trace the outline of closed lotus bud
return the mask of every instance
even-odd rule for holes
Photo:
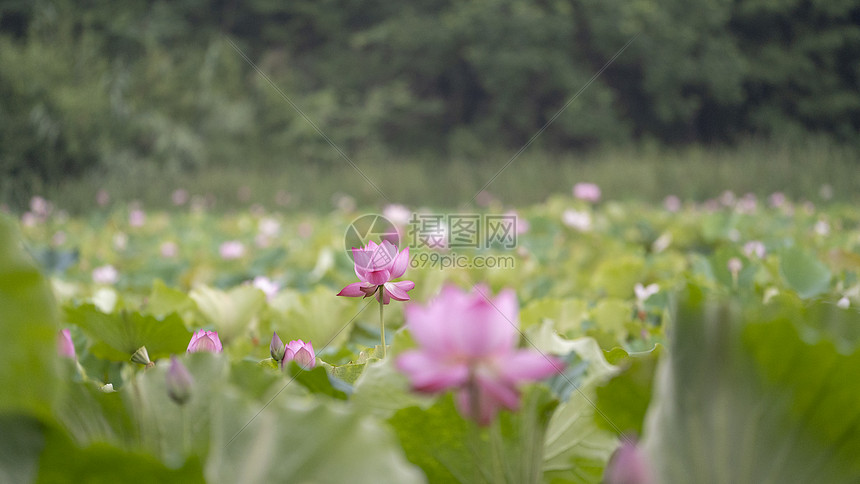
[[[149,357],[148,352],[145,346],[141,346],[140,348],[133,353],[131,357],[131,361],[143,365],[150,366],[151,362]]]
[[[274,333],[270,344],[270,354],[272,358],[276,361],[280,362],[284,358],[285,350],[285,345],[276,333]]]
[[[166,386],[169,397],[175,402],[180,405],[185,404],[190,399],[193,382],[193,378],[185,366],[175,356],[171,356],[171,363],[166,375]]]
[[[64,329],[59,333],[57,342],[58,346],[58,352],[61,356],[73,359],[77,358],[76,357],[74,345],[72,341],[69,329]]]
[[[211,331],[199,330],[193,334],[192,338],[186,351],[192,353],[202,351],[218,353],[222,352],[222,344],[216,331]]]
[[[286,346],[284,356],[281,363],[282,367],[290,361],[295,361],[301,367],[306,370],[314,368],[316,365],[315,353],[311,342],[305,343],[301,340],[290,341]]]

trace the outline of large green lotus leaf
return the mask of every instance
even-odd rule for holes
[[[601,412],[595,414],[597,424],[606,430],[619,431],[625,434],[641,435],[644,420],[652,395],[653,380],[657,362],[663,347],[658,345],[650,351],[630,354],[618,347],[614,348],[612,352],[621,352],[615,355],[619,360],[614,364],[622,368],[621,372],[608,381],[597,387],[596,391],[597,399],[595,403]]]
[[[579,331],[583,320],[587,319],[588,313],[587,300],[569,298],[565,299],[551,298],[545,298],[529,302],[520,313],[521,330],[525,330],[534,325],[539,325],[546,319],[552,320],[557,330],[564,333],[568,332]]]
[[[101,483],[108,484],[126,482],[165,482],[204,483],[201,463],[197,458],[190,459],[179,466],[172,468],[167,466],[151,454],[139,451],[125,450],[107,443],[97,443],[82,448],[78,446],[60,431],[52,430],[46,436],[45,447],[40,459],[36,483],[55,484]]]
[[[182,291],[170,288],[158,279],[153,282],[152,290],[144,308],[146,312],[155,316],[160,317],[168,315],[172,313],[177,313],[187,320],[186,316],[193,312],[195,304],[188,294]]]
[[[386,419],[399,410],[411,406],[428,407],[433,401],[428,397],[419,395],[411,391],[407,378],[395,369],[393,362],[396,356],[392,355],[386,359],[373,361],[366,364],[363,372],[354,383],[355,391],[351,398],[353,405],[365,412],[373,414]]]
[[[200,311],[218,333],[221,340],[225,344],[253,329],[252,325],[256,324],[258,315],[265,305],[265,294],[256,287],[249,285],[241,285],[225,291],[205,286],[194,287],[189,295],[196,303]]]
[[[795,301],[781,299],[764,308],[754,301],[744,306],[733,300],[726,300],[690,285],[679,298],[669,350],[658,366],[652,405],[646,418],[644,447],[649,454],[659,483],[700,483],[823,482],[839,484],[860,482],[860,405],[860,381],[857,377],[860,360],[856,345],[850,353],[837,351],[828,330],[817,331],[817,342],[806,342],[798,326],[821,327],[824,322],[807,319],[812,315],[821,316],[821,312],[807,311]]]
[[[80,327],[95,343],[91,349],[92,353],[98,357],[115,361],[129,361],[133,353],[142,346],[146,346],[149,355],[152,360],[168,356],[172,354],[185,352],[192,335],[186,328],[181,318],[174,313],[160,319],[154,316],[142,314],[137,311],[123,311],[112,314],[103,313],[94,304],[85,304],[77,307],[65,307],[65,313],[67,321]]]
[[[225,392],[210,406],[213,418],[211,447],[206,465],[206,480],[211,483],[227,483],[268,484],[274,482],[319,483],[375,483],[386,482],[407,484],[425,482],[425,478],[418,469],[407,462],[394,437],[382,422],[370,416],[357,414],[340,402],[313,399],[282,393],[267,401],[248,400],[235,392]]]
[[[597,425],[594,415],[603,413],[596,403],[596,387],[618,372],[618,368],[607,361],[597,341],[592,338],[565,339],[557,335],[550,324],[545,323],[539,328],[532,328],[527,333],[527,340],[537,349],[545,353],[562,355],[573,352],[588,365],[586,373],[577,384],[567,400],[561,403],[552,416],[547,428],[543,460],[544,477],[547,481],[562,483],[596,483],[600,481],[606,463],[617,445],[617,431],[605,430]]]
[[[0,464],[0,482],[7,483],[26,483],[33,482],[38,468],[38,459],[44,445],[43,425],[34,418],[26,416],[0,414]]]
[[[185,365],[193,379],[189,400],[182,408],[169,398],[166,386],[166,375],[171,363],[168,359],[159,360],[154,368],[138,372],[122,387],[120,394],[125,405],[129,410],[136,424],[138,433],[137,444],[172,466],[180,465],[188,454],[206,455],[210,446],[213,407],[217,406],[218,396],[233,387],[228,384],[230,369],[225,355],[206,352],[184,354],[179,360]],[[275,386],[275,381],[269,380],[270,389]],[[266,373],[262,369],[258,369],[260,373]]]
[[[58,422],[75,442],[82,445],[98,442],[107,442],[130,445],[137,442],[138,432],[131,418],[131,414],[119,392],[107,392],[100,390],[98,385],[89,379],[83,381],[73,376],[76,369],[68,364],[67,378],[61,383],[64,387],[64,397],[58,402],[55,415]]]
[[[828,291],[831,273],[827,266],[806,250],[798,247],[793,247],[782,251],[780,259],[780,272],[786,284],[803,298],[810,298]]]
[[[633,292],[634,285],[641,280],[645,265],[644,257],[633,254],[625,254],[604,259],[595,270],[591,280],[592,288],[605,292],[609,296],[619,298],[628,298]]]
[[[430,482],[485,483],[537,483],[542,481],[542,463],[543,441],[547,423],[557,402],[545,387],[533,386],[526,389],[522,398],[520,410],[516,413],[501,412],[490,428],[481,428],[459,416],[450,393],[442,397],[433,405],[423,410],[416,406],[404,408],[393,415],[389,421],[395,429],[408,459],[422,468]]]
[[[54,382],[56,375],[58,325],[56,308],[48,281],[39,271],[21,248],[17,232],[12,221],[0,213],[0,381],[2,385],[0,392],[0,413],[12,412],[47,417],[57,388]]]
[[[281,292],[271,303],[275,317],[273,323],[274,329],[285,342],[299,339],[313,344],[316,351],[320,352],[325,348],[336,348],[343,344],[349,336],[354,317],[369,304],[374,308],[378,307],[376,301],[370,299],[362,300],[335,296],[336,293],[323,286],[317,286],[314,290],[304,293],[286,290]]]

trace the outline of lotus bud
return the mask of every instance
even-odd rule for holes
[[[274,333],[270,345],[270,355],[275,361],[280,362],[284,358],[285,350],[285,345],[276,333]]]
[[[175,356],[171,356],[171,363],[166,375],[165,379],[168,396],[175,402],[180,405],[185,404],[190,399],[193,382],[193,378],[185,366]]]
[[[297,364],[306,370],[314,368],[316,364],[315,352],[311,343],[305,343],[301,340],[290,341],[286,346],[284,356],[281,363],[282,367],[290,361],[296,361]]]
[[[75,359],[76,355],[74,345],[70,333],[70,329],[64,329],[59,333],[57,342],[58,346],[57,350],[60,355],[68,358]]]

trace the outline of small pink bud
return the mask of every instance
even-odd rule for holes
[[[74,345],[70,333],[70,329],[64,329],[59,332],[57,341],[58,347],[57,349],[59,354],[64,357],[75,359],[76,355]]]
[[[284,357],[286,348],[284,344],[277,334],[278,333],[274,333],[270,345],[270,354],[272,358],[276,361],[280,362]]]

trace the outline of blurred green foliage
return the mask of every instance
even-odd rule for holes
[[[248,2],[189,0],[175,2],[32,1],[4,1],[0,15],[0,191],[13,200],[69,176],[87,172],[121,174],[132,178],[153,171],[165,176],[225,164],[260,167],[313,163],[327,168],[339,155],[233,47],[233,43],[345,153],[375,152],[476,158],[490,148],[519,149],[543,126],[632,38],[629,46],[535,141],[542,150],[555,151],[639,141],[666,143],[733,142],[751,135],[790,137],[812,131],[856,144],[860,116],[860,5],[856,0],[805,1],[649,0],[489,0],[478,2],[423,1],[396,3],[368,0],[348,2],[255,0]]]

